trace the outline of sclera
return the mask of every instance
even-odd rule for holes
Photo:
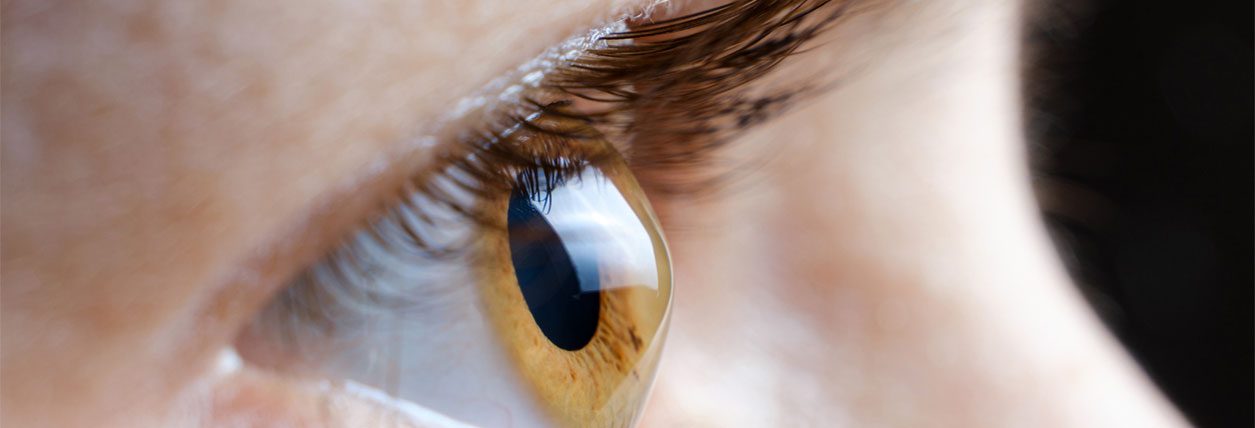
[[[600,311],[596,333],[586,346],[575,351],[564,350],[553,344],[538,327],[525,301],[514,273],[506,228],[489,228],[477,243],[476,255],[481,296],[488,318],[516,365],[554,421],[564,426],[592,427],[633,426],[638,418],[653,380],[665,335],[672,295],[672,278],[669,256],[661,230],[645,196],[621,157],[611,153],[600,158],[597,165],[588,167],[581,175],[565,184],[573,192],[603,192],[597,197],[604,198],[607,191],[615,192],[640,224],[639,232],[648,235],[657,277],[657,285],[622,283],[623,279],[641,277],[618,267],[614,258],[601,256]],[[485,203],[486,212],[499,214],[503,225],[509,200],[507,195]],[[549,203],[563,204],[560,190]],[[623,218],[623,213],[608,213],[613,217]],[[636,233],[617,230],[612,233]]]

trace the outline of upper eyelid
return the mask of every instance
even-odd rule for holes
[[[547,53],[527,62],[531,64],[508,73],[480,91],[481,96],[470,98],[482,101],[482,107],[476,107],[477,102],[471,100],[460,113],[444,116],[444,120],[426,121],[432,126],[420,125],[412,138],[388,143],[380,148],[373,160],[366,160],[356,172],[346,172],[327,184],[298,212],[288,217],[281,229],[272,231],[252,245],[250,251],[234,263],[229,276],[224,277],[211,298],[217,301],[234,301],[243,293],[256,294],[257,304],[264,303],[266,297],[290,284],[295,277],[326,260],[395,204],[397,196],[417,172],[433,169],[435,155],[458,145],[456,136],[466,129],[480,129],[494,114],[485,106],[497,105],[511,87],[521,82],[531,72],[545,69],[544,61],[554,62],[562,58],[563,45],[571,46],[572,41],[559,43]],[[598,31],[605,33],[610,26],[602,25]],[[575,55],[587,52],[584,45]]]
[[[514,71],[510,76],[491,83],[482,95],[465,100],[451,113],[457,118],[447,119],[443,134],[433,139],[446,160],[468,156],[497,140],[502,130],[528,126],[532,131],[547,132],[531,125],[527,117],[542,113],[590,123],[594,126],[631,127],[632,123],[614,121],[610,111],[638,108],[643,101],[639,84],[664,85],[678,81],[679,89],[654,90],[646,101],[685,105],[685,122],[696,121],[711,128],[702,130],[710,141],[726,138],[713,123],[725,116],[733,118],[717,125],[733,131],[752,126],[774,113],[763,108],[779,111],[811,89],[808,83],[745,100],[728,94],[744,83],[761,77],[819,33],[835,25],[858,0],[787,0],[781,1],[735,0],[719,6],[686,14],[684,9],[672,9],[655,21],[648,15],[628,15],[559,44]],[[602,94],[593,107],[549,108],[551,102],[579,98],[589,92]],[[434,177],[449,164],[437,161],[415,172],[407,190],[423,186],[422,177]],[[650,117],[650,132],[657,134],[666,127],[666,122]],[[695,148],[714,144],[685,138]],[[671,129],[664,131],[694,135],[689,129]],[[647,22],[629,29],[627,19]],[[727,83],[732,75],[740,75],[741,82]],[[649,36],[649,42],[637,44],[631,42]],[[672,33],[675,39],[656,39]],[[660,52],[654,51],[659,45],[667,49]]]
[[[633,122],[614,121],[625,116],[608,113],[638,108],[644,101],[683,106],[685,126],[694,121],[707,128],[700,130],[711,140],[723,139],[719,128],[739,130],[761,122],[813,89],[808,83],[747,99],[726,94],[751,81],[758,79],[819,33],[835,25],[858,0],[796,0],[776,1],[734,0],[723,5],[686,14],[663,15],[664,19],[652,21],[648,15],[630,17],[647,23],[629,29],[624,18],[560,44],[516,70],[511,77],[492,84],[488,92],[497,103],[488,102],[489,95],[465,100],[453,113],[461,116],[438,143],[451,150],[462,144],[473,150],[494,140],[498,130],[530,125],[526,117],[543,112],[580,120],[596,126],[630,128]],[[594,107],[548,110],[548,101],[579,99],[594,100]],[[668,123],[651,116],[648,131],[654,135],[667,132],[693,137],[693,129],[666,129]],[[437,164],[415,174],[419,178],[445,166]],[[664,90],[655,88],[646,97],[640,86],[670,86]],[[464,129],[487,130],[467,138]],[[643,37],[653,38],[639,45],[631,42]],[[655,39],[664,35],[676,35],[671,39]],[[817,13],[828,5],[827,12]]]
[[[563,92],[563,84],[570,84],[574,75],[563,73],[578,69],[579,60],[591,58],[613,41],[599,40],[612,29],[624,29],[624,23],[620,21],[564,42],[490,85],[476,97],[469,98],[444,119],[434,136],[422,139],[424,159],[412,161],[409,178],[400,178],[394,186],[391,201],[376,208],[375,214],[365,218],[367,231],[412,198],[416,189],[428,185],[432,178],[440,177],[451,161],[465,160],[478,147],[492,144],[493,134],[504,128],[518,125],[517,120],[537,111],[537,106],[545,106],[549,100],[542,99],[530,104],[525,97],[540,92],[558,100],[572,92]],[[703,46],[713,53],[745,53],[749,49],[741,41],[761,42],[764,38],[755,27],[740,27],[722,30],[734,30],[743,38],[726,40],[713,35],[705,41],[714,43]],[[787,2],[775,2],[775,12],[785,13],[784,17],[776,20],[749,19],[750,22],[781,26],[789,23],[788,11],[806,10],[787,6],[821,6],[825,4],[841,5],[858,1],[794,0]],[[651,58],[654,64],[677,67],[674,57]],[[843,9],[834,7],[833,18],[814,26],[812,34],[828,25]],[[763,2],[741,0],[733,3],[740,6],[764,6]],[[335,252],[345,251],[349,236],[343,236]],[[748,22],[737,16],[723,16],[723,22]],[[788,51],[767,51],[773,55],[788,56]],[[684,40],[701,40],[690,33],[685,34]],[[759,57],[769,62],[779,58],[767,55]],[[754,105],[760,104],[763,99],[745,101]],[[743,120],[735,120],[730,123],[736,127]],[[648,69],[640,68],[637,73],[648,73]],[[689,139],[690,143],[699,144],[695,139]],[[764,18],[759,15],[747,18]],[[730,6],[725,10],[737,10]],[[363,224],[359,222],[358,232]]]
[[[298,216],[288,218],[284,227],[258,243],[232,270],[240,273],[224,279],[220,299],[230,298],[231,290],[247,290],[265,295],[279,289],[297,275],[322,261],[393,204],[397,194],[418,172],[431,169],[433,155],[447,150],[455,142],[458,131],[483,125],[487,111],[475,105],[494,105],[529,72],[541,70],[546,62],[554,62],[560,46],[571,46],[574,41],[597,31],[585,30],[585,36],[563,39],[532,59],[515,64],[524,64],[502,74],[467,97],[452,100],[452,104],[462,104],[457,108],[445,107],[447,113],[418,122],[412,136],[394,140],[378,147],[376,155],[354,171],[348,171],[339,178],[326,184],[324,189],[305,206]],[[619,11],[604,14],[616,23],[630,14]],[[607,23],[593,26],[604,34]]]

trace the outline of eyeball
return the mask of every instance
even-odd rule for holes
[[[476,426],[551,427],[632,426],[638,418],[656,370],[665,332],[672,292],[670,263],[665,242],[646,199],[622,159],[602,142],[590,142],[580,150],[598,152],[597,160],[544,184],[545,192],[527,191],[524,182],[459,195],[475,214],[474,220],[458,210],[401,211],[354,237],[336,256],[312,269],[285,289],[236,341],[238,352],[250,363],[288,376],[326,381],[330,387],[388,397],[402,409],[415,406]],[[438,257],[396,243],[413,232],[438,242],[458,243],[456,251]],[[428,195],[416,194],[408,206],[441,207]]]
[[[671,275],[669,257],[656,218],[627,168],[620,162],[608,162],[603,166],[591,166],[542,195],[530,195],[519,187],[493,203],[507,226],[486,234],[481,242],[479,258],[482,298],[491,322],[524,378],[556,421],[568,426],[631,426],[643,405],[656,368],[671,299]]]

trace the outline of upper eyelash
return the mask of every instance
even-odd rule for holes
[[[752,96],[744,89],[842,18],[856,0],[737,0],[718,7],[667,20],[637,25],[634,29],[601,36],[599,45],[560,65],[517,103],[503,107],[480,131],[468,133],[433,165],[410,178],[391,208],[312,269],[307,270],[281,295],[278,307],[297,308],[303,322],[331,329],[337,306],[361,304],[374,306],[414,296],[406,291],[365,289],[357,286],[377,269],[370,254],[381,248],[388,254],[407,254],[427,258],[455,256],[462,245],[436,241],[426,232],[451,215],[489,225],[486,213],[476,213],[474,200],[516,187],[541,200],[558,185],[606,158],[582,141],[632,139],[624,156],[634,171],[682,167],[700,162],[703,155],[726,143],[734,133],[765,121],[816,88],[809,82]],[[596,110],[573,108],[576,101],[594,101]],[[666,111],[684,111],[683,119],[667,117]]]
[[[846,14],[851,0],[737,0],[722,6],[601,36],[607,42],[560,66],[517,105],[509,106],[482,131],[472,133],[457,145],[464,149],[445,154],[436,165],[412,177],[403,194],[423,194],[426,200],[476,220],[481,216],[450,194],[446,185],[478,195],[502,192],[516,186],[539,198],[598,159],[575,140],[607,139],[614,135],[632,135],[631,154],[625,154],[634,170],[657,166],[677,167],[692,162],[729,139],[729,132],[760,124],[814,87],[808,83],[751,98],[735,90],[764,75]],[[410,244],[432,253],[441,250],[424,242],[411,227],[403,227]],[[640,114],[651,106],[685,112],[682,119],[671,119],[659,114]],[[580,111],[572,108],[572,99],[592,100],[599,103],[597,111]],[[409,204],[414,198],[402,198],[401,211],[428,209]],[[640,38],[684,34],[680,36],[641,42]],[[519,177],[547,177],[543,180],[519,181]],[[822,16],[814,17],[824,6],[834,6]]]
[[[544,86],[567,96],[600,102],[604,107],[591,116],[597,127],[632,139],[624,155],[635,171],[678,170],[703,163],[710,153],[743,131],[768,120],[809,95],[822,92],[823,82],[790,82],[792,86],[755,92],[746,87],[764,76],[850,12],[856,0],[742,0],[684,16],[637,26],[632,30],[607,35],[601,39],[634,43],[612,43],[593,49],[552,73]],[[683,183],[638,175],[644,186],[655,192],[684,193],[707,188],[719,178]],[[631,110],[629,115],[614,113]],[[666,112],[684,112],[678,116]]]

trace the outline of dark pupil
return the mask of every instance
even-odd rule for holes
[[[600,309],[599,280],[596,261],[589,255],[578,255],[574,260],[565,248],[559,235],[523,192],[516,189],[512,193],[508,211],[508,229],[512,263],[524,298],[539,328],[551,342],[562,349],[571,350],[581,349],[591,340],[597,329]]]

